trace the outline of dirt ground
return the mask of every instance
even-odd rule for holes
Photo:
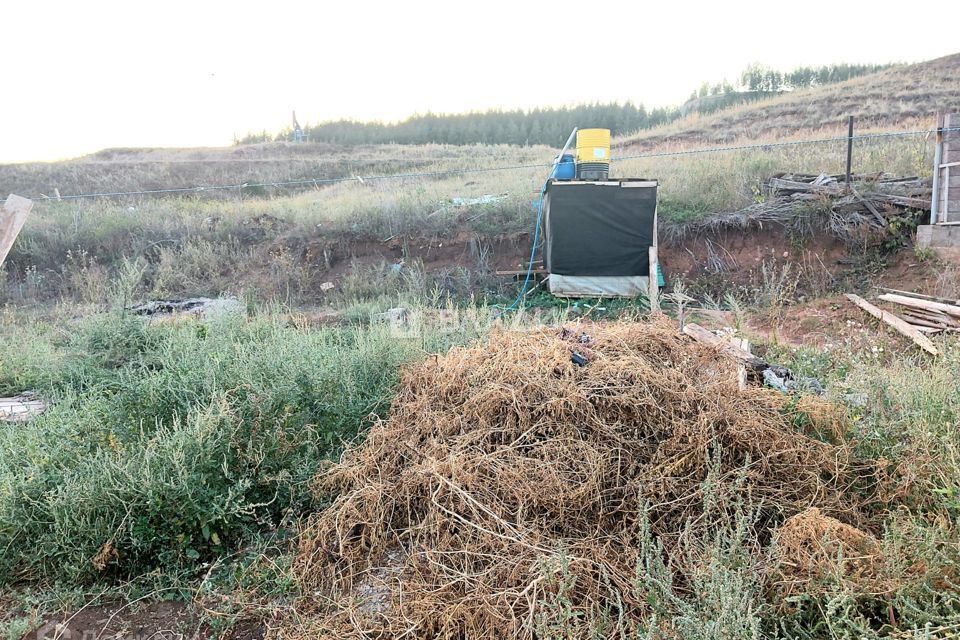
[[[217,637],[212,629],[200,621],[200,617],[190,605],[177,602],[151,602],[129,605],[122,603],[92,606],[48,618],[41,625],[24,636],[23,640],[197,640]],[[262,624],[254,622],[239,622],[220,637],[226,640],[263,640],[266,630]]]

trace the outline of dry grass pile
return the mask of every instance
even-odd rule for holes
[[[317,492],[340,494],[329,508],[313,517],[304,530],[295,570],[311,600],[302,607],[313,637],[532,638],[544,599],[562,597],[562,606],[574,620],[612,615],[622,627],[642,623],[650,607],[635,582],[646,530],[658,539],[677,576],[675,589],[683,590],[683,542],[706,532],[726,503],[749,503],[755,516],[750,534],[757,549],[770,542],[773,527],[814,504],[825,513],[850,520],[856,509],[843,495],[857,474],[844,446],[821,441],[802,432],[830,433],[837,416],[824,402],[795,399],[764,388],[738,389],[735,366],[712,350],[680,336],[667,320],[646,324],[583,325],[575,330],[497,333],[482,346],[456,349],[407,369],[390,418],[374,426],[367,439],[317,480]],[[549,575],[560,557],[566,577],[559,581]],[[588,359],[583,367],[571,362],[573,351]],[[304,636],[304,627],[286,632],[290,637]]]
[[[824,514],[815,506],[787,519],[777,531],[777,559],[774,565],[774,587],[782,601],[791,596],[833,590],[838,583],[855,586],[858,593],[883,593],[890,590],[890,585],[884,585],[880,575],[883,563],[880,544],[872,535]]]

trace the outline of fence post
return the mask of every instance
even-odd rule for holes
[[[851,188],[852,155],[854,123],[854,118],[851,114],[848,118],[847,154],[845,180],[848,192]]]

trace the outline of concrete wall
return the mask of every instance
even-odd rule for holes
[[[922,247],[941,248],[955,248],[960,249],[960,225],[922,225],[917,227],[917,244]]]
[[[941,170],[939,190],[939,222],[960,222],[960,165],[951,167],[947,167]],[[943,136],[941,164],[960,163],[960,131],[946,131]],[[944,120],[944,128],[960,128],[960,114],[947,114]]]

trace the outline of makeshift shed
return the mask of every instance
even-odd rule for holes
[[[547,283],[551,294],[570,297],[602,296],[607,297],[631,297],[648,292],[652,249],[656,265],[657,226],[656,205],[658,184],[655,180],[637,179],[614,179],[597,182],[552,180],[548,183],[543,205],[544,227],[544,266],[549,276]]]

